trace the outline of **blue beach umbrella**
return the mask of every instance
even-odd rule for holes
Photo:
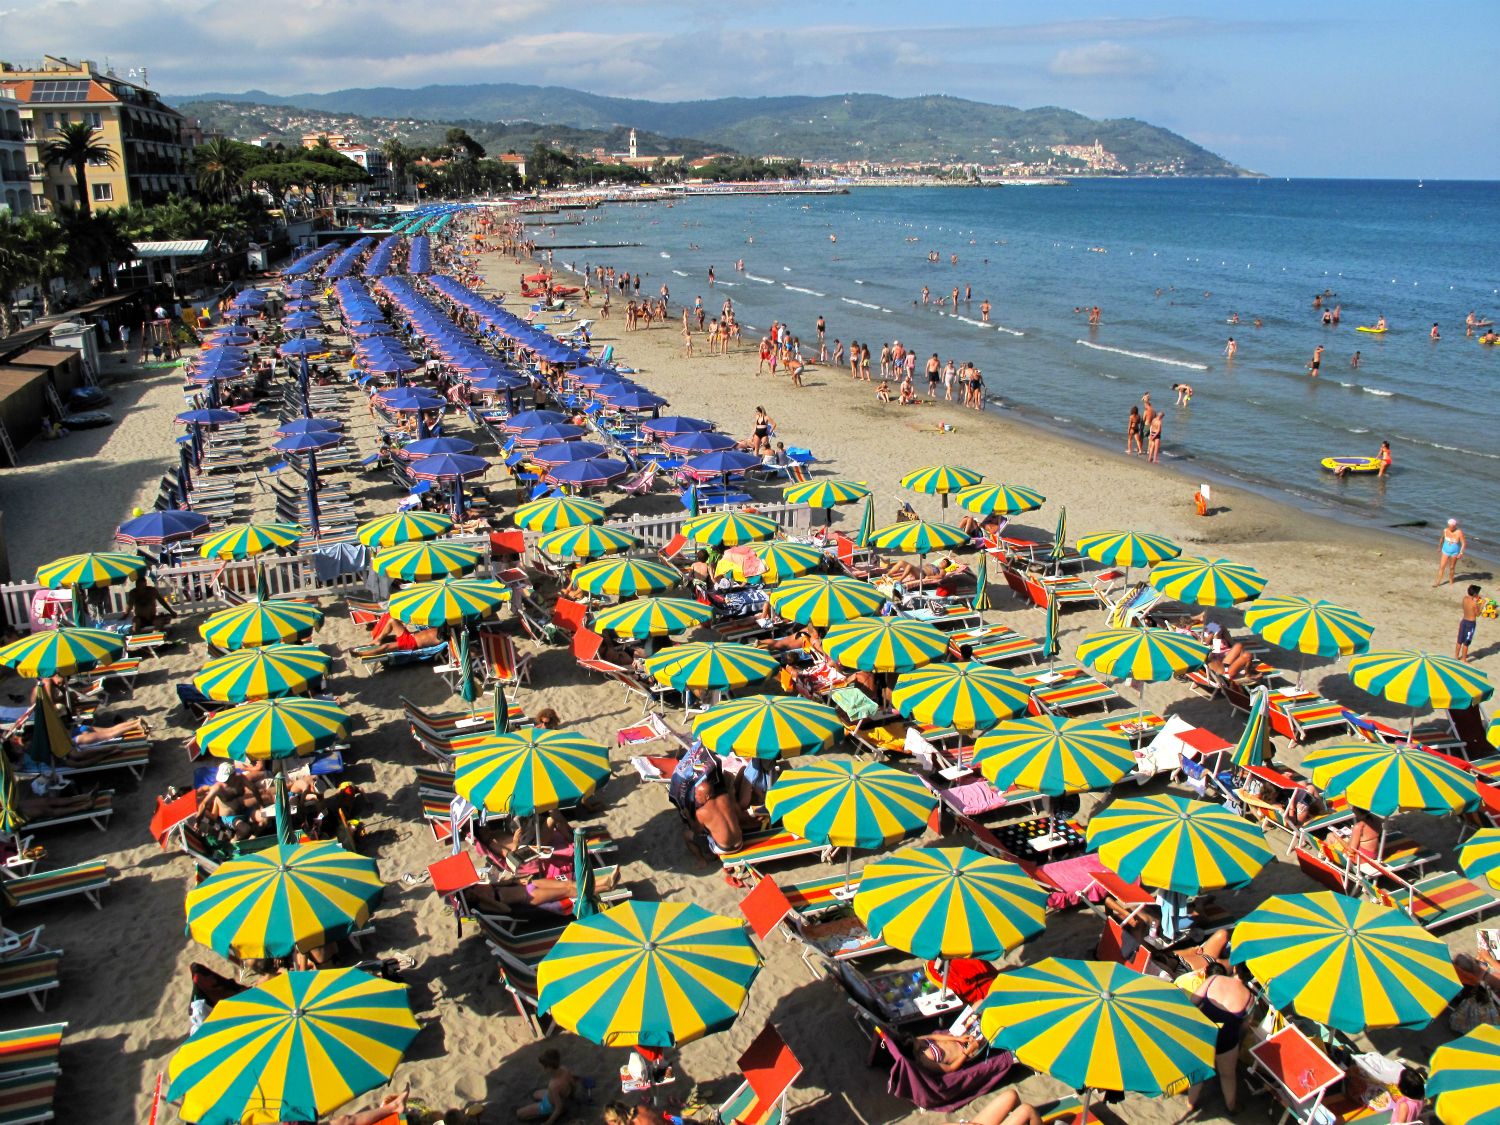
[[[326,352],[330,349],[328,344],[318,339],[306,337],[299,337],[285,342],[278,347],[278,354],[287,357],[312,355]]]

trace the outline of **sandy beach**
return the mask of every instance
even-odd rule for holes
[[[1256,494],[1215,484],[1210,517],[1193,511],[1197,478],[1009,421],[948,406],[903,407],[875,402],[872,383],[851,383],[846,370],[810,367],[802,390],[781,377],[757,376],[751,343],[731,356],[683,358],[675,325],[627,334],[618,311],[593,332],[679,413],[710,418],[735,437],[748,437],[754,407],[764,405],[778,424],[777,439],[815,452],[818,473],[866,481],[875,488],[878,524],[889,523],[902,499],[937,518],[939,500],[899,489],[902,472],[937,462],[972,466],[992,481],[1030,485],[1049,497],[1031,525],[1048,535],[1065,504],[1069,539],[1098,530],[1139,529],[1168,536],[1195,554],[1226,557],[1260,568],[1272,593],[1326,597],[1355,607],[1376,626],[1376,645],[1451,654],[1462,587],[1492,579],[1487,561],[1465,558],[1455,586],[1433,589],[1438,546],[1314,517]],[[49,864],[105,856],[118,874],[99,914],[76,901],[35,907],[6,925],[45,923],[47,944],[65,951],[61,985],[43,1017],[13,1000],[5,1027],[68,1021],[56,1110],[59,1121],[145,1121],[153,1087],[187,1030],[191,961],[233,971],[183,933],[183,898],[194,869],[187,856],[159,850],[145,830],[157,795],[191,775],[173,685],[187,680],[205,661],[194,618],[174,624],[177,643],[145,667],[133,694],[107,708],[112,715],[148,717],[156,733],[152,769],[142,784],[121,783],[109,832],[75,829],[45,836]],[[425,666],[363,676],[337,658],[329,687],[357,718],[351,779],[372,794],[374,811],[364,827],[388,885],[369,954],[410,954],[413,1008],[424,1027],[394,1083],[434,1108],[483,1102],[478,1121],[507,1122],[518,1099],[539,1084],[538,1054],[500,985],[481,936],[446,912],[428,886],[401,881],[444,855],[422,823],[411,766],[425,760],[402,721],[401,698],[439,709],[462,705]],[[22,468],[0,477],[12,571],[19,580],[56,555],[107,546],[116,523],[153,495],[160,472],[175,462],[171,417],[181,402],[177,373],[149,372],[113,386],[115,427],[25,449]],[[866,1049],[833,982],[814,979],[793,945],[774,935],[764,946],[766,964],[736,1029],[683,1048],[670,1095],[713,1107],[739,1083],[735,1060],[768,1019],[774,1021],[806,1068],[792,1101],[799,1121],[827,1125],[938,1121],[884,1093],[884,1072],[865,1067]],[[618,750],[615,773],[601,795],[627,883],[639,898],[692,902],[735,916],[743,892],[688,852],[663,787],[641,785]],[[515,697],[529,713],[552,706],[566,726],[606,745],[640,712],[618,689],[577,668],[566,649],[536,651],[531,683]],[[1146,704],[1234,740],[1244,721],[1223,702],[1192,696],[1180,682],[1147,686]],[[1090,914],[1063,914],[1012,959],[1092,955],[1099,924]],[[603,1103],[626,1056],[563,1033],[551,1039],[573,1071],[595,1078]],[[1350,708],[1398,720],[1407,713],[1355,689],[1339,664],[1308,659],[1306,681]],[[1279,859],[1245,891],[1220,897],[1235,911],[1274,893],[1315,889],[1272,841]],[[1421,1061],[1450,1035],[1441,1019],[1424,1032],[1376,1032],[1370,1044]],[[1164,1125],[1184,1113],[1184,1101],[1131,1096],[1113,1109],[1117,1121]],[[1002,585],[992,587],[993,618],[1033,637],[1044,631],[1042,611],[1021,606]],[[1451,858],[1458,822],[1409,815],[1399,828]],[[337,654],[364,638],[338,604],[327,602],[328,620],[313,640]],[[1500,625],[1481,620],[1475,648],[1479,668],[1500,678]],[[1065,655],[1103,622],[1100,610],[1065,613],[1061,641]],[[361,518],[390,512],[397,492],[383,477],[361,490]],[[349,418],[362,454],[374,451],[374,432],[353,390]],[[490,254],[483,266],[499,292],[515,282],[515,261]],[[1047,1077],[1031,1076],[1019,1085],[1029,1101],[1068,1093]],[[1442,934],[1454,951],[1474,951],[1475,924]],[[613,506],[620,514],[677,503],[660,496]],[[1282,759],[1296,764],[1302,754],[1277,742]],[[29,686],[10,676],[2,690],[15,694]],[[597,1105],[572,1120],[597,1121]]]

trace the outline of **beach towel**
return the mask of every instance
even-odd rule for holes
[[[1013,1064],[1013,1056],[1006,1051],[995,1052],[950,1074],[933,1074],[917,1066],[901,1047],[890,1036],[879,1034],[871,1051],[878,1052],[883,1047],[891,1061],[888,1079],[888,1092],[925,1110],[942,1113],[954,1113],[1002,1084]]]
[[[981,779],[950,787],[942,793],[943,799],[967,816],[978,816],[1003,808],[1006,804],[1005,795],[987,781]]]

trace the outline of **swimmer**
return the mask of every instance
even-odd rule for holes
[[[1440,339],[1439,328],[1439,324],[1435,321],[1432,325],[1429,335],[1432,341],[1437,341]]]
[[[1180,384],[1173,384],[1172,388],[1177,394],[1177,399],[1176,404],[1179,406],[1185,406],[1191,403],[1193,395],[1193,388],[1187,384],[1184,383]]]

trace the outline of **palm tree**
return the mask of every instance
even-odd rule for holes
[[[243,146],[227,138],[219,137],[207,141],[195,149],[193,155],[199,189],[204,194],[224,201],[233,198],[240,186],[247,163]]]
[[[393,137],[383,143],[382,150],[390,170],[393,196],[405,195],[407,173],[413,160],[413,153],[399,138]]]
[[[87,181],[86,168],[90,162],[100,163],[112,168],[118,167],[119,159],[115,152],[101,140],[98,130],[84,122],[64,123],[56,131],[53,138],[44,145],[41,152],[43,163],[49,167],[72,167],[81,211],[85,218],[91,214],[90,197]]]

